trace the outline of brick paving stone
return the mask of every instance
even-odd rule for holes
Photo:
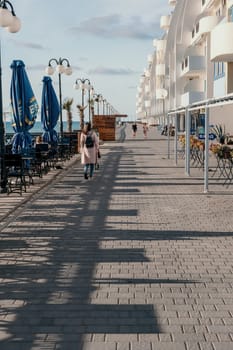
[[[227,343],[222,342],[220,343],[213,343],[214,350],[233,350],[233,343],[229,344],[231,343],[225,342]]]
[[[152,344],[152,350],[179,350],[177,349],[182,350],[187,350],[187,348],[184,343],[176,342],[178,343],[160,343]]]
[[[131,350],[130,347],[131,349],[131,344],[127,342],[128,343],[122,343],[118,342],[117,345],[117,350]]]

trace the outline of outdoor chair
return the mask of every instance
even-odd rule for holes
[[[26,185],[24,169],[24,163],[21,155],[19,154],[6,154],[4,155],[6,172],[7,184],[7,193],[9,194],[15,192],[20,194],[21,196],[23,191],[27,192],[26,191]]]

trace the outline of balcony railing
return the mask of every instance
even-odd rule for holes
[[[218,24],[223,18],[222,16],[205,16],[201,18],[200,19],[195,25],[192,31],[192,44],[197,43],[198,43],[203,35],[208,33],[212,31]]]
[[[167,16],[161,16],[160,21],[160,28],[167,31],[169,29],[170,25],[171,17],[170,15],[165,15]]]
[[[205,94],[204,92],[192,91],[191,92],[187,92],[182,95],[181,98],[181,105],[184,107],[196,102],[201,101],[205,99]]]
[[[181,76],[188,76],[193,77],[198,76],[205,70],[206,66],[206,61],[204,56],[186,56],[182,62],[181,69]]]
[[[158,64],[156,67],[156,76],[164,76],[165,74],[165,64]]]
[[[177,0],[169,0],[168,2],[170,6],[175,7],[177,3]]]

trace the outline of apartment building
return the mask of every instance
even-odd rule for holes
[[[153,45],[155,50],[148,61],[148,65],[143,72],[138,89],[136,114],[141,119],[154,119],[160,124],[165,123],[168,114],[172,123],[175,116],[177,117],[178,130],[183,131],[185,127],[185,109],[199,102],[223,98],[223,104],[212,104],[210,111],[210,124],[220,124],[225,125],[226,131],[233,135],[233,104],[230,99],[228,102],[226,97],[233,95],[233,0],[168,0],[171,7],[171,13],[161,17],[160,25],[164,32],[163,36],[154,40]],[[191,111],[191,129],[204,125],[205,109],[201,107]]]

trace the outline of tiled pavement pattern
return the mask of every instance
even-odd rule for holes
[[[18,193],[11,193],[10,195],[6,194],[0,194],[0,230],[5,223],[5,219],[14,214],[15,210],[23,206],[26,202],[30,200],[34,200],[35,193],[39,192],[42,189],[46,186],[52,181],[62,172],[67,170],[72,164],[76,162],[80,159],[80,155],[78,154],[67,160],[63,162],[58,162],[57,164],[61,169],[52,168],[49,172],[45,174],[41,177],[33,177],[34,184],[29,186],[27,184],[27,190],[22,192],[22,196]],[[28,179],[25,180],[28,182]]]
[[[164,137],[159,136],[154,129],[150,130],[147,141],[143,139],[141,129],[134,140],[128,126],[125,142],[107,143],[102,147],[101,167],[93,180],[83,180],[81,164],[77,161],[67,170],[61,173],[6,220],[1,230],[0,253],[0,350],[27,350],[168,350],[233,350],[233,242],[232,187],[227,189],[212,179],[210,194],[203,194],[203,172],[199,169],[192,169],[192,177],[184,176],[183,159],[176,168],[173,159],[168,160],[166,156],[167,145]]]

